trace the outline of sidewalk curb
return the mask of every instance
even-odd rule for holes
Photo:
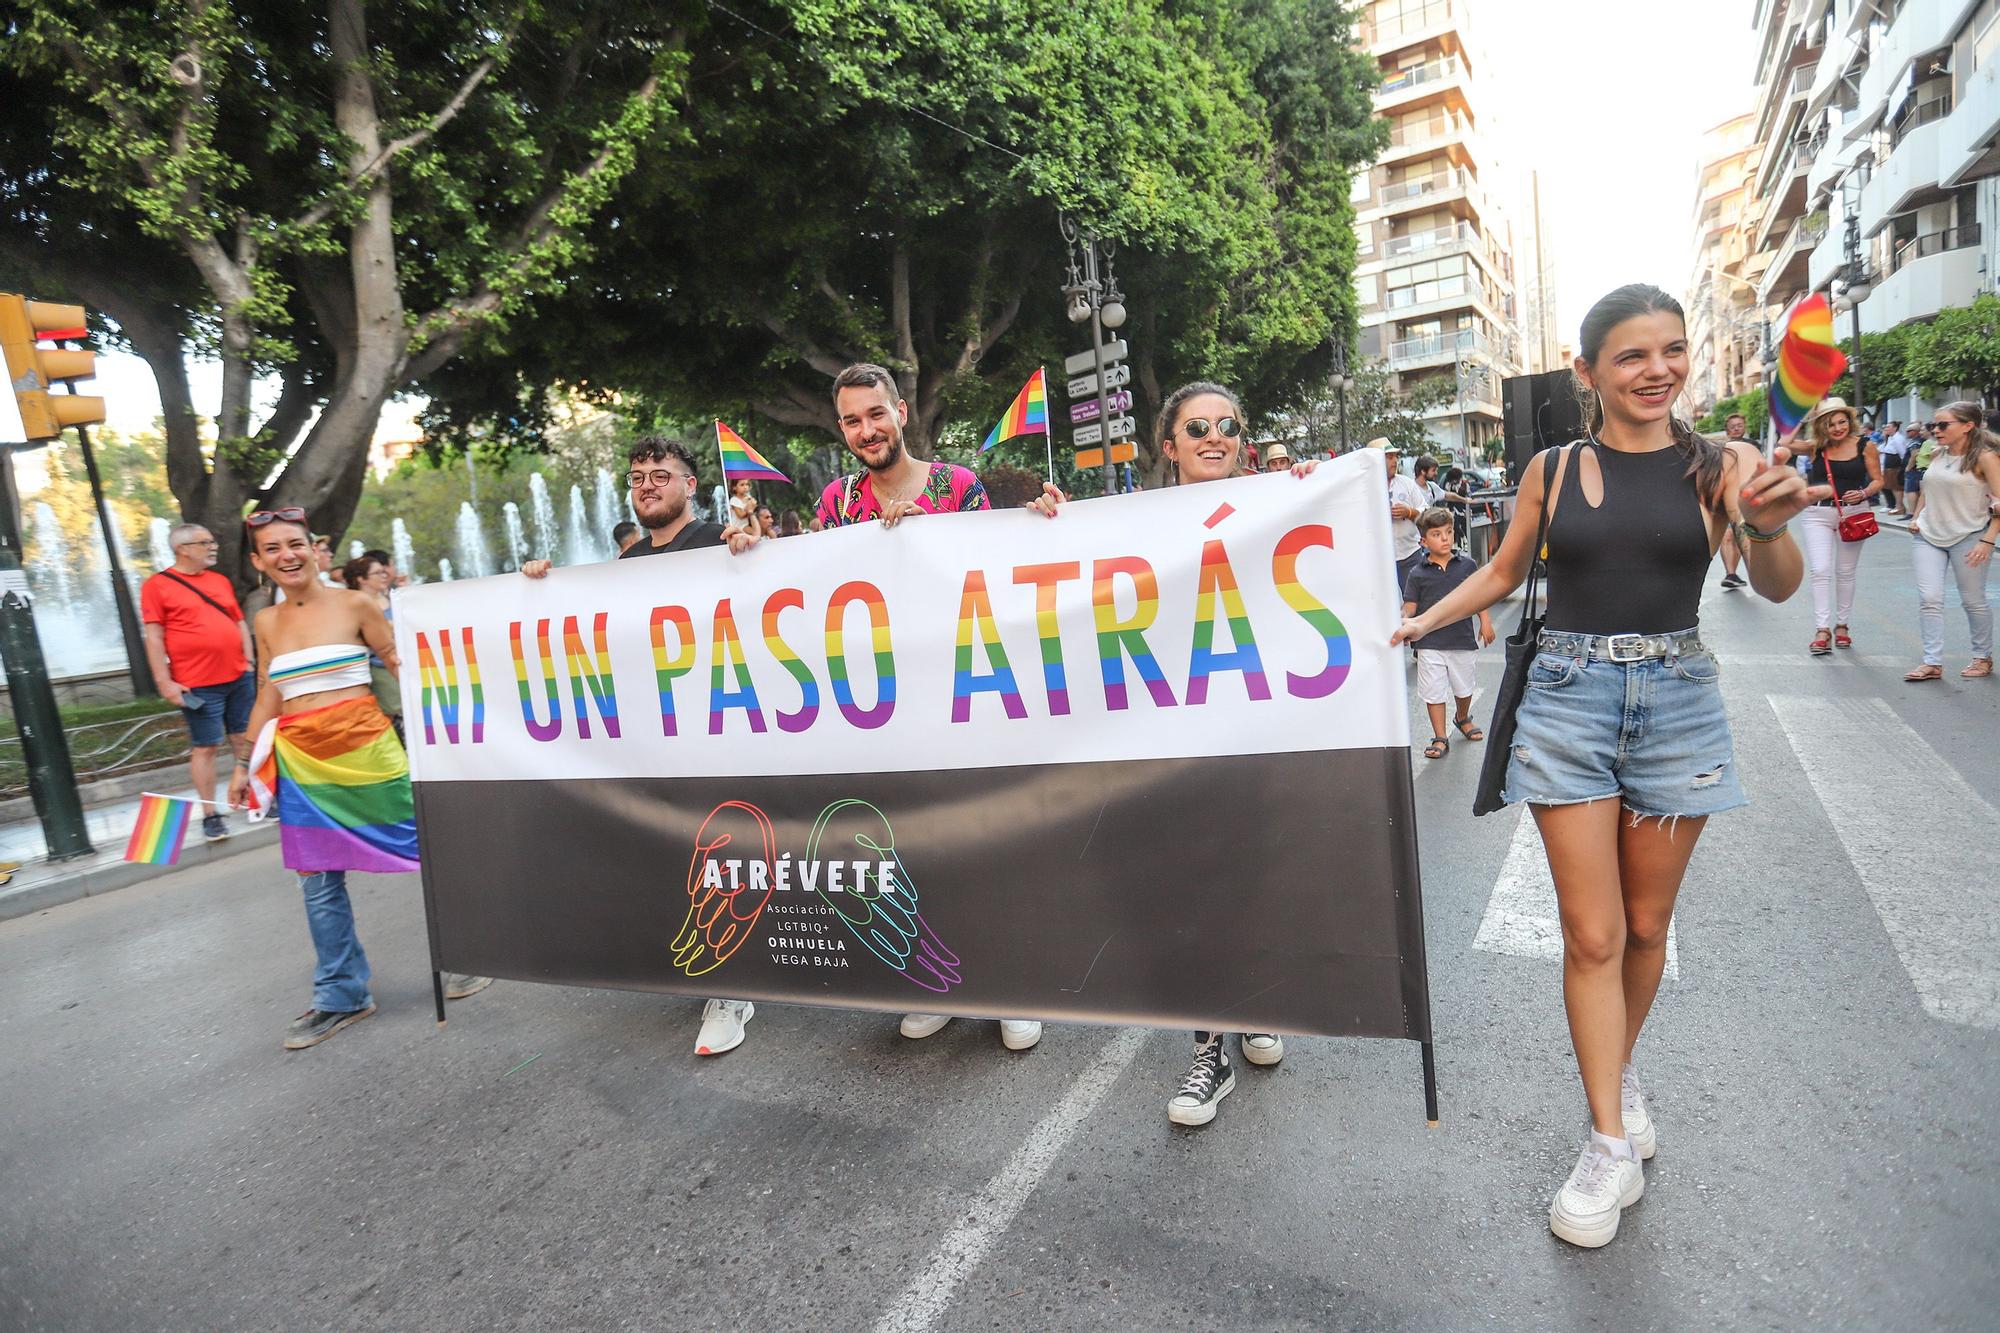
[[[177,794],[172,790],[176,785],[192,789],[185,780],[186,760],[184,756],[168,764],[142,770],[138,770],[91,782],[78,784],[77,790],[81,804],[87,809],[116,802],[137,795],[155,786],[165,785],[169,794]],[[0,824],[26,822],[37,818],[32,796],[0,799]],[[162,774],[180,774],[178,785],[173,777],[162,778]]]
[[[217,843],[198,842],[185,848],[176,865],[139,864],[115,860],[66,873],[58,866],[53,877],[38,882],[0,889],[0,923],[167,875],[194,866],[203,865],[277,843],[280,829],[274,821],[252,825]]]

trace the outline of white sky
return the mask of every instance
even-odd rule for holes
[[[1560,340],[1573,343],[1584,312],[1600,295],[1623,283],[1646,280],[1684,297],[1692,256],[1690,226],[1701,133],[1751,105],[1752,0],[1684,0],[1644,4],[1628,0],[1460,0],[1468,3],[1485,64],[1477,73],[1475,113],[1504,158],[1503,168],[1540,171],[1543,218],[1554,260]],[[151,374],[136,357],[101,355],[96,391],[107,398],[109,425],[128,431],[147,429],[160,409]],[[211,415],[219,392],[219,371],[211,364],[192,368],[197,410]],[[411,406],[393,403],[384,418],[392,433],[407,438]],[[1504,205],[1519,212],[1511,190],[1502,187]]]

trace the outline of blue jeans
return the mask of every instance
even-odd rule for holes
[[[337,870],[299,874],[308,923],[317,956],[313,987],[313,1008],[322,1012],[347,1012],[366,1008],[373,1002],[370,990],[371,969],[355,929],[353,913],[346,885],[346,872]]]
[[[1925,665],[1941,666],[1944,661],[1945,639],[1944,607],[1946,571],[1952,572],[1969,625],[1972,656],[1976,659],[1991,659],[1994,652],[1993,616],[1986,591],[1991,559],[1975,567],[1967,559],[1985,538],[1983,526],[1949,547],[1939,547],[1920,535],[1914,539],[1913,554],[1918,591],[1920,630]]]

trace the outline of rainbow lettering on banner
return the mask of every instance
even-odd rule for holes
[[[825,624],[825,644],[833,693],[842,714],[855,728],[876,729],[887,723],[894,711],[896,700],[896,678],[888,610],[880,589],[864,581],[851,581],[838,587],[829,599]],[[878,702],[866,710],[856,705],[848,670],[845,648],[845,621],[847,608],[854,602],[862,602],[867,610],[874,663],[878,680]]]
[[[537,632],[549,717],[546,723],[536,720],[532,691],[522,640],[522,622],[516,621],[510,623],[510,643],[524,723],[533,740],[545,742],[557,738],[562,730],[561,700],[555,659],[550,646],[550,620],[545,618],[538,622]]]
[[[586,655],[577,616],[564,617],[563,638],[579,738],[588,740],[591,736],[589,714],[585,691],[588,685],[590,703],[594,703],[608,738],[617,739],[620,734],[616,695],[607,642],[608,612],[598,612],[594,619],[593,629],[595,669]]]
[[[1250,700],[1270,700],[1271,694],[1247,612],[1221,540],[1205,541],[1200,570],[1189,679],[1185,696],[1188,705],[1205,704],[1210,674],[1230,670],[1241,671]],[[1234,648],[1225,654],[1213,651],[1218,596],[1229,625]]]
[[[1020,436],[1036,434],[1049,435],[1049,430],[1044,369],[1038,367],[982,444],[981,453],[990,450],[998,444]]]
[[[1032,583],[1036,588],[1036,623],[1049,710],[1052,716],[1067,715],[1070,710],[1056,601],[1058,583],[1080,577],[1080,565],[1075,562],[1016,567],[1013,580],[1017,585]]]
[[[802,695],[802,706],[795,712],[777,712],[776,717],[780,730],[787,733],[803,732],[813,724],[819,711],[820,689],[811,671],[782,637],[778,625],[778,614],[787,609],[802,609],[804,604],[803,594],[799,589],[785,588],[774,593],[767,599],[762,612],[762,630],[767,648],[778,663],[799,685]]]
[[[1018,720],[1026,717],[1026,710],[1011,665],[997,630],[983,570],[968,570],[963,583],[957,630],[953,692],[952,721],[959,724],[970,720],[972,695],[989,690],[999,694],[1007,717]],[[975,640],[983,640],[990,673],[984,677],[974,674]]]
[[[741,479],[789,482],[789,478],[772,466],[769,461],[732,429],[716,419],[717,445],[725,478],[731,482]]]
[[[675,967],[688,976],[704,975],[725,963],[753,935],[756,922],[772,893],[772,882],[764,876],[761,895],[754,886],[746,890],[734,870],[743,860],[762,870],[776,858],[774,828],[765,812],[747,802],[727,801],[713,810],[698,831],[686,883],[690,902],[686,917],[672,944]],[[740,816],[725,817],[725,812],[741,812],[749,817],[757,839],[750,845],[734,845],[728,884],[708,868],[745,833]]]
[[[808,838],[806,862],[817,862],[823,854],[823,840],[833,842],[824,851],[836,856],[843,851],[841,832],[831,831],[836,820],[859,820],[862,828],[850,836],[853,845],[867,851],[879,868],[863,875],[860,882],[841,899],[815,885],[813,889],[859,942],[907,980],[927,990],[943,994],[962,982],[960,958],[941,940],[919,912],[919,893],[895,846],[893,830],[881,809],[860,798],[850,798],[829,804],[818,817]],[[893,860],[894,872],[885,881],[879,866]]]
[[[677,727],[672,682],[691,671],[695,661],[696,649],[690,615],[684,608],[677,606],[655,607],[651,615],[650,631],[664,737],[677,736]],[[676,655],[668,656],[665,640],[665,627],[668,623],[677,627],[680,648]]]
[[[1128,654],[1157,707],[1172,707],[1177,702],[1144,636],[1158,615],[1157,579],[1150,563],[1141,557],[1119,557],[1094,561],[1092,594],[1106,707],[1114,711],[1128,708],[1123,655]],[[1132,580],[1137,593],[1137,605],[1130,621],[1118,620],[1113,578],[1122,573]]]
[[[1275,548],[1272,564],[1273,582],[1282,600],[1324,638],[1328,666],[1313,676],[1286,673],[1288,691],[1298,698],[1321,698],[1336,692],[1346,680],[1351,666],[1351,643],[1341,620],[1298,582],[1296,569],[1300,553],[1313,546],[1335,547],[1331,528],[1325,525],[1305,525],[1287,532]]]
[[[726,710],[732,708],[743,708],[754,733],[764,733],[767,727],[749,671],[729,599],[724,598],[717,603],[712,621],[711,680],[709,715],[709,734],[722,735]],[[732,666],[735,674],[737,689],[726,689],[726,673]]]
[[[416,636],[425,745],[436,745],[433,717],[434,705],[448,743],[458,744],[460,740],[460,676],[454,660],[449,629],[437,632],[437,650],[434,658],[426,633],[419,631]],[[484,697],[471,627],[460,630],[465,669],[465,684],[469,692],[471,719],[471,741],[475,744],[483,743]]]
[[[146,864],[172,865],[177,863],[195,802],[186,799],[147,793],[142,795],[135,825],[123,855],[125,861]]]
[[[1789,316],[1779,348],[1777,370],[1768,393],[1770,414],[1782,434],[1792,434],[1845,370],[1849,360],[1836,344],[1831,309],[1825,294],[1815,294],[1797,303]]]

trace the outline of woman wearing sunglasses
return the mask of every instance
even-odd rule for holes
[[[260,686],[248,727],[257,744],[249,770],[239,767],[230,785],[230,804],[240,806],[254,783],[259,810],[277,809],[284,863],[298,874],[316,955],[312,1007],[289,1026],[285,1049],[308,1048],[374,1013],[369,964],[357,935],[346,883],[347,871],[412,872],[420,868],[407,757],[373,692],[370,655],[395,674],[399,664],[383,609],[369,593],[322,584],[304,509],[288,507],[253,513],[246,520],[252,563],[283,592],[285,600],[258,613],[254,621]],[[446,998],[468,996],[490,984],[490,977],[446,976]]]
[[[1242,409],[1234,393],[1217,383],[1195,382],[1177,389],[1164,400],[1156,425],[1158,449],[1171,465],[1177,484],[1191,484],[1224,479],[1241,473],[1244,455]],[[1235,1076],[1222,1030],[1201,1030],[1194,1033],[1195,1051],[1191,1065],[1167,1107],[1170,1122],[1191,1127],[1209,1123],[1216,1115],[1220,1101],[1234,1089]],[[1283,1038],[1273,1033],[1243,1033],[1240,1039],[1243,1059],[1259,1066],[1274,1066],[1284,1058]],[[1296,476],[1305,476],[1318,465],[1315,459],[1294,463],[1289,470]]]
[[[1914,557],[1919,595],[1923,662],[1904,677],[1911,682],[1939,680],[1944,674],[1944,582],[1947,568],[1954,577],[1969,624],[1973,661],[1959,673],[1966,678],[1989,677],[1993,672],[1993,618],[1987,595],[1987,582],[2000,522],[1992,507],[2000,495],[2000,438],[1984,427],[1981,405],[1961,400],[1940,408],[1933,417],[1933,431],[1938,444],[1915,502],[1910,528],[1915,537]]]

